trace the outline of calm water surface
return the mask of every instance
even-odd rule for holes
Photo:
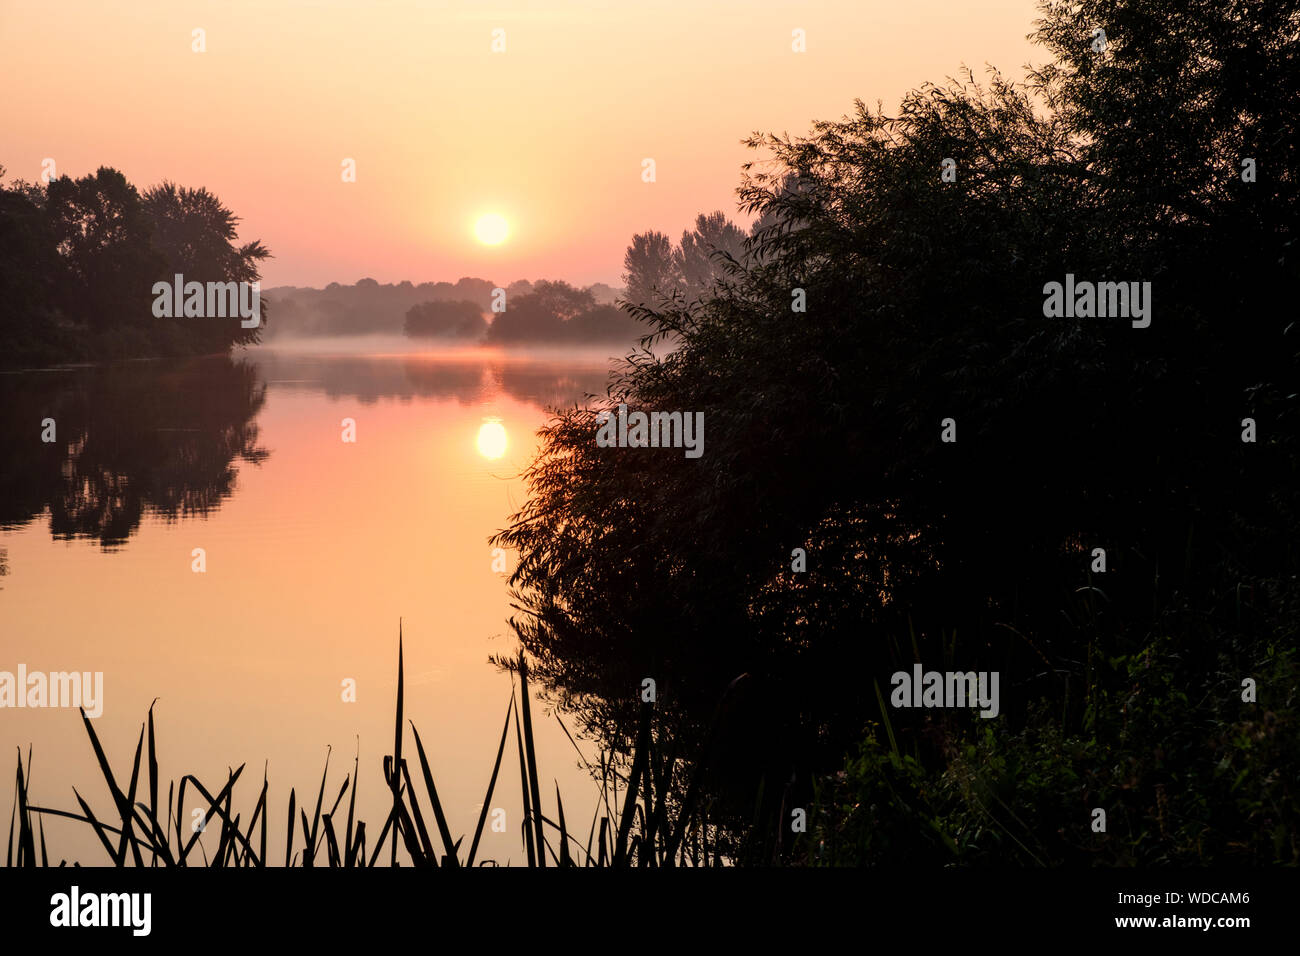
[[[407,715],[421,731],[454,835],[472,832],[487,785],[512,685],[487,659],[515,650],[505,576],[494,572],[488,540],[524,499],[520,474],[536,449],[535,433],[548,407],[603,391],[608,358],[512,356],[486,351],[411,353],[406,343],[351,344],[346,354],[333,345],[249,350],[232,358],[0,374],[0,671],[103,671],[105,707],[95,726],[125,784],[140,727],[154,697],[163,780],[193,772],[214,793],[230,767],[246,764],[236,808],[248,820],[267,763],[271,803],[270,856],[282,860],[284,814],[291,785],[311,812],[328,748],[333,747],[329,804],[360,749],[358,816],[367,821],[371,846],[387,814],[380,759],[392,746],[399,617],[405,634]],[[75,709],[0,709],[0,758],[11,763],[18,747],[33,747],[35,803],[75,810],[74,787],[110,819],[113,807]],[[560,785],[568,818],[585,830],[596,804],[596,790],[555,720],[536,713],[542,793]],[[492,805],[506,809],[508,833],[486,834],[479,858],[521,861],[518,761],[508,750]],[[87,826],[46,820],[51,858],[101,865],[108,858]],[[40,441],[45,418],[56,420],[56,442]],[[355,421],[355,443],[343,442],[344,418]],[[342,700],[346,680],[356,681],[356,703]],[[205,554],[206,572],[191,570],[197,548]]]

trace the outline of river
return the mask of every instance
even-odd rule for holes
[[[485,350],[415,351],[409,342],[361,339],[249,349],[230,357],[29,371],[0,375],[0,671],[103,673],[103,712],[93,723],[125,788],[139,731],[154,698],[164,799],[167,782],[193,773],[215,794],[230,767],[246,764],[234,808],[248,821],[266,765],[270,783],[270,859],[282,863],[284,821],[290,785],[310,817],[330,746],[326,811],[360,749],[358,808],[373,844],[390,806],[380,763],[392,746],[399,622],[404,633],[406,713],[421,733],[453,835],[472,834],[486,790],[511,690],[511,677],[487,661],[515,651],[506,574],[515,556],[492,554],[488,541],[524,499],[522,478],[549,407],[605,390],[606,355],[527,355]],[[117,819],[76,708],[0,708],[0,755],[33,749],[31,800],[40,805],[75,811],[74,785],[102,818]],[[541,790],[549,814],[558,782],[571,828],[585,833],[596,805],[597,790],[555,719],[535,708]],[[518,864],[523,858],[518,760],[510,742],[491,806],[505,810],[506,833],[486,832],[478,857]],[[88,825],[50,818],[45,832],[51,859],[102,865],[108,858]],[[420,773],[408,731],[412,776]],[[186,813],[200,805],[191,786]]]

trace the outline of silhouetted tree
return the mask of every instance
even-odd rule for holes
[[[516,297],[530,293],[532,290],[532,284],[529,280],[521,279],[510,283],[505,289],[507,299],[507,303]]]
[[[495,314],[487,334],[487,341],[498,344],[513,342],[559,342],[566,339],[565,322],[577,315],[595,307],[595,301],[590,292],[575,287],[564,281],[540,280],[533,284],[531,292],[513,299],[507,298],[506,311]]]
[[[156,279],[170,282],[175,274],[184,275],[185,281],[254,283],[260,280],[260,262],[271,255],[259,240],[236,245],[238,217],[205,188],[189,189],[165,181],[143,195],[144,212],[152,225],[154,246],[166,259],[166,271]],[[231,344],[248,344],[259,340],[270,311],[262,302],[259,326],[245,329],[239,316],[224,318],[207,316],[192,331],[213,351],[228,349]]]
[[[652,231],[634,236],[625,256],[623,280],[625,287],[624,300],[632,306],[651,306],[666,297],[678,286],[680,278],[674,256],[671,240],[662,233]]]
[[[413,307],[407,312],[404,330],[406,335],[417,337],[436,337],[476,341],[482,338],[488,326],[478,305],[467,301],[425,302]]]
[[[187,281],[256,282],[259,262],[270,254],[259,242],[234,245],[236,217],[206,190],[180,189],[167,182],[141,196],[119,171],[103,166],[93,176],[56,178],[46,187],[20,183],[0,189],[0,247],[4,252],[0,275],[0,289],[13,307],[0,316],[0,361],[9,364],[227,351],[232,344],[256,341],[261,328],[243,329],[238,318],[161,318],[153,316],[154,284],[181,273]]]
[[[441,282],[382,284],[368,278],[351,285],[331,283],[323,289],[279,287],[271,290],[278,310],[278,321],[267,330],[271,336],[400,334],[404,331],[406,313],[415,306],[430,302],[471,302],[484,313],[492,306],[492,290],[498,286],[490,280],[477,278],[462,278],[457,283]]]
[[[684,231],[680,242],[673,254],[676,275],[680,277],[683,291],[688,299],[700,298],[708,293],[716,280],[725,274],[726,264],[744,258],[746,234],[726,218],[723,212],[717,211],[708,215],[700,214],[693,230]]]
[[[612,305],[616,304],[621,295],[622,290],[616,289],[604,283],[598,282],[587,287],[587,291],[591,293],[595,301],[599,305]]]
[[[564,337],[570,343],[577,345],[592,343],[621,344],[630,345],[646,330],[637,319],[624,310],[612,305],[606,304],[595,306],[570,318],[564,325]]]
[[[533,284],[531,295],[539,305],[564,322],[595,306],[595,301],[592,293],[584,289],[579,289],[564,281],[540,280]]]
[[[517,550],[515,627],[539,674],[607,735],[632,725],[641,679],[658,680],[657,715],[685,735],[707,725],[723,686],[744,670],[758,689],[745,732],[720,748],[751,773],[736,802],[752,820],[755,782],[835,763],[880,709],[876,693],[895,669],[960,657],[962,669],[995,668],[1017,693],[1002,706],[1009,729],[1026,722],[1029,700],[1048,695],[1061,726],[1087,728],[1099,696],[1130,681],[1113,662],[1151,653],[1151,634],[1177,634],[1181,652],[1217,666],[1179,674],[1216,702],[1216,734],[1237,719],[1214,675],[1244,673],[1295,637],[1297,486],[1295,382],[1300,376],[1290,296],[1296,281],[1297,5],[1118,0],[1050,1],[1038,36],[1058,57],[1023,86],[1001,78],[926,87],[906,96],[896,117],[864,108],[801,139],[754,137],[774,161],[741,183],[742,208],[764,223],[763,250],[696,306],[659,303],[640,313],[679,347],[667,356],[633,354],[604,401],[559,414],[542,432],[542,453],[527,473],[531,498],[494,542]],[[704,456],[688,460],[679,449],[598,447],[596,414],[622,400],[637,409],[704,413]],[[1127,319],[1045,318],[1044,285],[1070,274],[1093,281],[1151,282],[1152,325],[1135,330]],[[628,302],[646,294],[663,247],[639,236],[628,251]],[[1214,829],[1261,826],[1226,797],[1213,822],[1191,796],[1179,811]],[[1212,784],[1218,761],[1188,750],[1177,772]],[[1155,765],[1134,793],[1134,814],[1155,814]],[[1105,547],[1112,576],[1098,594],[1089,575],[1092,548]],[[1040,829],[1053,854],[1071,856],[1063,817]],[[1268,441],[1244,445],[1239,422],[1248,414],[1267,420]],[[911,748],[924,714],[893,712],[894,729]],[[1235,597],[1246,582],[1266,595],[1245,620]],[[1242,159],[1256,157],[1258,181],[1242,182]],[[806,550],[807,573],[791,570],[792,549]],[[1093,29],[1105,28],[1107,49],[1092,51]],[[1296,803],[1275,788],[1264,799]],[[951,418],[957,441],[941,438]]]
[[[0,355],[15,363],[48,360],[72,345],[66,322],[60,322],[55,314],[55,293],[62,270],[48,218],[45,212],[45,190],[39,186],[19,181],[10,187],[0,186],[0,303]],[[5,170],[0,166],[0,181]]]
[[[58,283],[60,305],[74,321],[85,323],[98,332],[115,325],[151,326],[151,286],[167,272],[163,258],[152,244],[151,221],[136,190],[119,171],[101,166],[96,173],[74,180],[66,175],[49,182],[45,207],[62,267]]]

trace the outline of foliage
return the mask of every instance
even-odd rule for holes
[[[625,344],[635,341],[640,331],[634,318],[607,304],[597,304],[592,290],[577,288],[564,281],[540,280],[529,285],[528,291],[507,299],[505,311],[496,314],[487,330],[485,342],[496,345],[519,344],[574,344],[615,342]]]
[[[488,326],[477,304],[468,300],[452,301],[431,301],[414,306],[406,312],[404,331],[406,335],[418,337],[438,337],[476,341],[484,335]]]
[[[884,750],[877,727],[869,727],[856,755],[837,773],[823,778],[809,838],[791,856],[812,864],[857,865],[937,864],[1126,866],[1232,864],[1247,866],[1300,864],[1300,786],[1300,747],[1297,743],[1295,709],[1300,670],[1295,645],[1201,647],[1189,654],[1188,643],[1165,634],[1134,653],[1106,661],[1098,654],[1095,719],[1091,726],[1062,726],[1058,704],[1039,700],[1020,729],[1006,734],[988,725],[934,727],[921,757]],[[1249,672],[1274,693],[1254,706],[1241,701],[1237,674]],[[1093,831],[1094,807],[1106,811],[1106,832]]]
[[[383,756],[383,785],[392,792],[392,806],[378,835],[354,815],[360,768],[358,758],[325,812],[329,766],[328,754],[310,820],[292,788],[288,798],[284,866],[344,868],[376,866],[387,856],[388,865],[425,868],[498,865],[477,856],[514,718],[524,812],[519,835],[530,867],[658,867],[723,865],[724,859],[709,841],[717,836],[696,807],[699,773],[711,751],[706,739],[683,800],[677,801],[672,776],[686,769],[656,747],[651,707],[644,707],[634,729],[628,762],[615,752],[601,752],[599,768],[586,766],[601,781],[601,798],[584,841],[567,827],[558,787],[554,820],[543,811],[534,737],[526,657],[499,662],[519,679],[518,698],[513,683],[498,748],[472,842],[463,849],[464,837],[452,838],[422,738],[411,724],[427,818],[406,757],[404,664],[400,633],[393,753]],[[5,865],[31,867],[51,865],[43,824],[46,817],[71,819],[90,826],[114,866],[184,867],[202,864],[213,867],[263,867],[275,864],[268,852],[269,782],[266,773],[247,825],[235,810],[234,792],[246,765],[231,770],[220,788],[209,788],[191,774],[169,783],[163,803],[152,705],[136,746],[128,780],[114,772],[93,725],[82,711],[82,721],[118,818],[98,818],[80,792],[73,788],[80,812],[38,806],[32,802],[31,756],[19,753]],[[187,827],[185,795],[190,786],[199,794],[202,828]],[[203,835],[215,827],[217,843],[210,857]],[[345,796],[348,800],[345,819],[338,816]],[[587,760],[570,736],[582,762]]]
[[[1137,654],[1164,629],[1199,666],[1216,656],[1195,623],[1223,625],[1242,590],[1255,594],[1251,619],[1232,631],[1238,666],[1263,659],[1263,646],[1296,641],[1296,332],[1287,303],[1297,277],[1295,133],[1300,36],[1295,2],[1234,3],[1047,2],[1038,38],[1056,58],[1021,85],[996,74],[927,86],[907,96],[895,116],[863,107],[798,139],[758,135],[749,144],[770,157],[749,165],[738,195],[759,221],[747,251],[700,302],[678,293],[633,311],[652,327],[600,400],[558,414],[541,432],[541,453],[526,474],[531,496],[494,543],[517,549],[515,628],[546,684],[596,728],[625,720],[642,677],[658,679],[665,719],[687,740],[730,673],[751,672],[756,696],[735,744],[730,819],[745,819],[758,783],[770,784],[758,814],[771,821],[787,800],[772,783],[794,778],[797,797],[859,740],[863,720],[878,710],[873,685],[917,660],[999,671],[1007,694],[995,747],[1033,726],[1032,702],[1049,700],[1062,744],[1087,729],[1079,752],[1108,765],[1134,745],[1111,732],[1118,678],[1086,663]],[[704,455],[596,445],[596,414],[624,401],[633,409],[702,411],[707,428]],[[1070,274],[1089,281],[1151,282],[1153,323],[1141,330],[1120,319],[1044,317],[1044,285]],[[1295,833],[1294,806],[1272,792],[1262,762],[1243,781],[1283,833]],[[1072,783],[1084,765],[1041,768],[1011,807]],[[1222,752],[1187,746],[1176,751],[1182,777],[1200,782]],[[1253,833],[1253,817],[1229,814],[1228,841],[1205,845],[1213,860]],[[1166,827],[1141,859],[1179,856],[1191,838]],[[1017,769],[1049,756],[1047,728],[1023,738]],[[930,723],[917,711],[896,714],[898,738],[914,742]],[[1150,732],[1174,733],[1180,701],[1163,696]],[[1005,843],[1005,853],[1060,860],[1066,850]],[[1206,730],[1230,740],[1240,718],[1222,714]],[[1108,553],[1105,578],[1090,573],[1095,547]],[[921,749],[911,755],[928,775],[939,759]],[[1242,420],[1256,419],[1259,442],[1242,442]],[[1242,158],[1257,160],[1258,181],[1242,181]],[[792,549],[806,549],[808,572],[792,570]],[[1091,51],[1092,29],[1105,28],[1107,49]],[[1170,801],[1206,798],[1169,784]],[[957,442],[940,440],[947,418],[956,421]],[[1277,727],[1292,728],[1293,711],[1277,711]],[[966,828],[956,846],[985,845]],[[955,160],[956,181],[943,180],[944,159]],[[1177,669],[1162,671],[1177,686],[1191,686]]]
[[[698,215],[693,229],[684,230],[678,244],[674,246],[665,234],[654,231],[635,235],[625,254],[623,279],[626,287],[622,303],[633,308],[658,306],[678,295],[689,301],[697,301],[708,296],[716,284],[736,262],[746,257],[746,233],[729,220],[722,211]]]
[[[236,245],[236,216],[206,189],[185,189],[166,182],[141,195],[119,171],[101,166],[95,173],[75,180],[67,176],[54,179],[46,187],[20,182],[0,189],[0,294],[7,305],[0,317],[0,353],[7,364],[220,353],[234,345],[258,342],[262,327],[243,328],[239,318],[166,319],[153,316],[154,284],[182,273],[186,281],[257,282],[260,263],[270,252],[258,241]],[[270,312],[264,301],[259,315],[264,324]]]

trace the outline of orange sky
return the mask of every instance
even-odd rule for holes
[[[812,120],[842,116],[856,97],[891,108],[908,88],[990,62],[1018,77],[1024,64],[1044,58],[1024,39],[1037,15],[1034,0],[952,0],[776,2],[772,0],[482,3],[468,0],[335,2],[149,0],[30,3],[0,0],[0,161],[11,178],[39,179],[42,159],[54,158],[58,174],[81,176],[102,164],[118,167],[140,188],[165,179],[212,190],[243,218],[242,239],[262,238],[276,256],[263,269],[266,285],[440,280],[472,275],[504,282],[525,277],[618,283],[624,249],[633,233],[656,228],[676,238],[698,212],[721,208],[734,215],[740,164],[752,155],[739,142],[753,130],[805,133]],[[472,221],[486,211],[504,215],[514,231],[507,243],[487,248],[473,239]],[[656,159],[657,182],[641,182],[641,161]],[[357,182],[341,181],[342,159],[356,159]],[[793,29],[806,30],[807,53],[791,52]],[[492,29],[505,29],[506,52],[492,53]],[[206,30],[206,53],[191,51],[194,28]]]

